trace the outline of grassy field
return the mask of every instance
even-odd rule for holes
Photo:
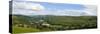
[[[28,33],[35,32],[39,32],[41,30],[34,28],[29,28],[17,27],[13,27],[12,29],[14,30],[11,32],[16,33]]]
[[[36,32],[40,32],[51,31],[55,31],[68,30],[80,29],[84,29],[97,28],[97,16],[80,16],[76,17],[72,16],[42,16],[42,19],[41,16],[27,16],[19,15],[15,15],[13,16],[12,17],[13,21],[12,22],[13,26],[12,30],[13,28],[13,32],[14,34],[17,33],[23,33]],[[42,23],[47,23],[50,25],[48,26],[38,25],[41,24],[41,23],[40,23],[36,24],[34,23],[37,22],[40,20],[41,20],[41,19],[45,21],[43,22]],[[24,27],[26,25],[29,27]],[[16,25],[19,25],[19,26],[16,27]],[[21,25],[19,24],[23,24]],[[44,17],[46,18],[43,18]],[[31,23],[32,23],[32,24],[31,25]],[[36,27],[35,28],[35,26],[36,26]]]

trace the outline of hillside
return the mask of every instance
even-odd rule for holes
[[[12,15],[12,21],[13,19],[12,23],[15,28],[13,29],[16,29],[16,27],[21,27],[24,29],[24,28],[28,29],[26,28],[30,28],[37,29],[39,32],[42,31],[40,32],[45,31],[52,31],[63,30],[67,30],[80,29],[84,29],[93,28],[97,28],[97,17],[95,16],[59,16],[45,15],[46,16],[40,15],[32,16],[18,15]],[[48,26],[44,25],[46,26],[42,25],[40,25],[46,22],[46,23],[50,25]],[[43,20],[43,22],[41,23],[37,23],[39,24],[35,23],[40,21],[38,20]],[[15,32],[19,30],[14,30],[14,32]],[[16,25],[17,25],[18,26],[16,26]],[[36,31],[36,30],[35,29],[35,31]],[[30,32],[30,31],[29,30],[29,32]],[[34,32],[34,31],[33,30],[33,32]]]

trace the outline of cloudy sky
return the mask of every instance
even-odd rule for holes
[[[76,4],[62,3],[52,3],[44,2],[40,2],[26,1],[14,1],[13,4],[13,12],[11,13],[15,14],[28,15],[51,15],[64,16],[86,16],[86,15],[91,16],[95,16],[98,14],[96,12],[97,10],[95,5],[86,5]]]

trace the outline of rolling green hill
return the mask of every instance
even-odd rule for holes
[[[33,32],[37,31],[35,32],[49,31],[54,31],[63,30],[67,30],[80,29],[86,29],[93,28],[97,28],[97,16],[59,16],[45,15],[44,16],[42,15],[29,16],[21,15],[12,15],[12,21],[13,19],[12,23],[14,28],[13,29],[14,34],[15,33],[19,33],[21,30],[22,33],[27,32]],[[41,23],[36,24],[35,22],[38,22],[40,20],[44,20],[43,24],[45,22],[49,24],[49,26],[37,25]],[[21,27],[21,28],[20,29],[20,27]],[[23,29],[24,29],[24,30],[23,31]]]

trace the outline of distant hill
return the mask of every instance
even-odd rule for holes
[[[81,23],[79,24],[84,23],[96,23],[97,17],[95,16],[74,16],[76,17],[72,16],[51,16],[47,15],[43,16],[44,15],[31,16],[19,15],[12,15],[12,17],[14,21],[18,21],[22,23],[29,23],[31,21],[32,22],[37,21],[41,19],[46,20],[44,21],[48,21],[48,23],[53,24],[61,24],[65,25],[69,23]]]

